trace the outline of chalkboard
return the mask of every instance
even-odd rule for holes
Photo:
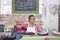
[[[15,0],[15,10],[36,10],[36,0]]]
[[[38,14],[39,12],[39,0],[12,0],[12,13],[15,14],[15,13],[18,14]]]

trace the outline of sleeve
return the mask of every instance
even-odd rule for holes
[[[37,26],[37,30],[39,33],[40,29],[40,26]]]
[[[40,26],[36,25],[36,28],[39,33],[40,30]]]
[[[14,32],[16,32],[16,24],[14,27]]]

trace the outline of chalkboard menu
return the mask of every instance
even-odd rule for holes
[[[36,0],[15,0],[15,10],[36,10]]]

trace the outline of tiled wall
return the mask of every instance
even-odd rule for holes
[[[12,6],[11,8],[12,2],[11,4],[12,0],[0,0],[1,2],[1,13],[0,14],[11,14],[12,12]]]
[[[0,15],[0,23],[1,21],[0,25],[2,23],[7,26],[14,26],[15,25],[15,21],[20,20],[21,20],[25,23],[28,23],[28,16],[32,14],[15,14],[11,15],[12,14],[8,15],[9,14],[5,15]],[[34,22],[40,26],[42,25],[42,19],[41,21],[42,17],[43,16],[36,14],[37,15],[34,14],[32,15],[35,15],[36,20],[36,22]]]

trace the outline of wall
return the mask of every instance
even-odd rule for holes
[[[0,10],[1,8],[1,0],[0,1]],[[0,12],[1,14],[1,9]]]
[[[43,27],[44,27],[48,28],[50,32],[53,30],[59,31],[58,30],[58,0],[43,0],[42,6],[43,8],[42,7],[43,15],[42,13],[43,18],[44,19],[42,19],[44,23]]]

